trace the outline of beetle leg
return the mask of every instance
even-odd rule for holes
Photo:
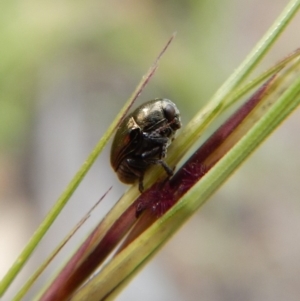
[[[139,190],[141,194],[144,190],[143,180],[144,178],[144,174],[142,174],[139,179]]]
[[[165,162],[164,160],[158,159],[153,159],[151,160],[147,160],[148,163],[158,165],[160,165],[164,168],[165,172],[169,175],[167,176],[172,176],[173,174],[173,169],[168,166]]]
[[[164,137],[160,135],[156,135],[152,133],[151,134],[147,133],[144,132],[143,135],[143,139],[146,140],[153,142],[157,144],[168,144],[166,143],[170,140],[169,139],[168,137]]]
[[[159,159],[167,157],[166,156],[168,144],[166,143],[165,143],[161,145],[163,146],[157,146],[148,151],[144,151],[141,155],[141,156],[143,159],[152,158],[150,157],[154,158],[155,156],[159,156]]]
[[[152,137],[156,138],[157,137],[168,137],[172,136],[172,134],[173,132],[171,128],[167,127],[161,127],[156,130],[152,132],[151,132],[149,136]]]
[[[166,157],[167,149],[168,145],[166,144],[165,143],[162,147],[162,149],[161,158],[165,158]]]
[[[156,147],[155,147],[152,149],[148,151],[146,151],[141,154],[141,158],[144,160],[145,160],[149,161],[147,160],[149,157],[153,157],[152,158],[160,154],[160,149],[162,148],[158,146]]]
[[[161,159],[162,158],[163,158],[166,156],[167,144],[163,144],[162,148],[158,146],[149,151],[142,153],[141,156],[145,161],[151,164],[161,165],[165,170],[168,175],[171,176],[173,175],[173,170],[166,164],[164,160]],[[152,156],[152,158],[156,156],[156,155],[160,155],[160,158],[160,159],[156,159],[150,159]]]
[[[144,175],[145,168],[149,165],[149,163],[141,159],[136,159],[128,158],[126,159],[127,167],[133,175],[134,174],[139,181],[139,191],[142,193],[144,189],[143,183]]]
[[[153,164],[161,165],[169,176],[172,176],[173,174],[173,169],[171,168],[166,164],[164,160],[160,160],[158,159],[156,160],[151,160],[150,162]]]
[[[168,166],[164,161],[165,160],[161,160],[157,159],[158,160],[147,160],[147,166],[149,163],[152,164],[161,165],[164,169],[168,176],[171,177],[173,174],[173,169]],[[139,180],[139,191],[142,193],[144,190],[143,182],[144,178],[144,172],[141,172],[138,178]],[[138,174],[135,169],[136,176]]]

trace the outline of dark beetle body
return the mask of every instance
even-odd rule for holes
[[[150,165],[159,164],[164,168],[169,175],[172,175],[172,169],[168,167],[162,159],[166,156],[166,152],[167,148],[174,138],[175,133],[181,126],[180,115],[179,111],[174,103],[167,99],[154,99],[142,105],[126,117],[120,125],[115,135],[111,150],[111,165],[116,172],[121,182],[129,184],[139,181],[139,188],[142,193],[143,189],[143,175]]]

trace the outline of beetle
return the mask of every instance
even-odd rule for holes
[[[144,174],[151,165],[156,164],[161,165],[169,176],[173,176],[173,171],[163,160],[166,156],[167,149],[173,140],[176,132],[181,126],[180,112],[174,103],[168,99],[158,98],[141,105],[126,117],[119,125],[112,144],[110,158],[111,164],[121,182],[128,184],[132,184],[138,181],[140,193],[144,190],[143,182]]]

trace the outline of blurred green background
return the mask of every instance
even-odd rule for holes
[[[29,0],[25,1],[0,1],[0,262],[0,278],[2,278],[38,225],[94,146],[173,32],[177,31],[176,38],[162,60],[158,71],[139,98],[138,103],[157,97],[166,97],[176,102],[182,113],[184,125],[205,104],[216,90],[241,62],[287,4],[286,0],[131,1],[45,1]],[[117,300],[212,300],[299,300],[300,252],[300,190],[299,183],[300,113],[296,112],[250,159],[224,186],[181,230],[164,248],[159,254],[127,287]],[[85,225],[73,239],[34,288],[26,300],[30,300],[34,294],[99,220],[127,188],[118,182],[109,165],[109,147],[101,156],[83,182],[24,270],[3,300],[8,300],[33,270],[109,187],[113,184],[113,190]],[[299,33],[300,20],[297,16],[258,69],[262,71],[300,46]]]

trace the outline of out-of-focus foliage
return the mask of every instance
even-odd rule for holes
[[[184,125],[193,116],[240,63],[286,5],[288,0],[234,0],[142,1],[126,0],[98,1],[2,0],[0,4],[0,236],[0,279],[13,262],[32,233],[112,120],[172,33],[177,30],[177,36],[161,62],[158,71],[139,99],[139,103],[157,97],[165,97],[175,101],[182,113]],[[183,228],[146,269],[149,273],[145,283],[142,272],[129,287],[137,285],[132,294],[124,292],[124,300],[146,300],[146,295],[156,300],[199,300],[199,296],[207,300],[244,299],[251,300],[298,300],[300,294],[298,285],[300,245],[296,230],[299,226],[299,192],[298,187],[300,143],[297,139],[300,125],[296,116],[288,122],[243,166],[208,204]],[[107,162],[109,157],[106,152],[83,184],[70,207],[66,208],[44,242],[41,253],[48,254],[53,247],[91,206],[113,183],[112,197],[104,206],[110,206],[125,189],[118,182]],[[269,67],[300,45],[296,37],[299,27],[299,15],[280,39],[266,60]],[[39,256],[35,254],[31,261],[39,261]],[[155,297],[160,296],[165,292],[168,297],[161,299]],[[100,217],[95,213],[92,218],[98,221]],[[86,227],[83,237],[93,226]],[[283,158],[282,152],[290,154]],[[39,283],[34,291],[41,289]],[[11,289],[13,295],[18,287]]]
[[[203,1],[168,1],[164,2],[154,1],[145,2],[127,1],[86,1],[82,2],[66,1],[5,1],[0,4],[0,33],[1,39],[0,58],[0,140],[2,148],[9,147],[20,147],[26,138],[31,122],[31,118],[38,101],[39,80],[51,65],[60,65],[56,70],[58,76],[65,64],[79,64],[82,68],[82,72],[102,77],[108,101],[115,101],[116,95],[122,95],[125,100],[139,78],[148,67],[163,44],[173,31],[178,31],[178,38],[165,58],[155,84],[155,96],[165,95],[181,103],[187,98],[190,106],[203,100],[202,94],[207,96],[216,82],[220,82],[223,72],[216,74],[210,72],[211,64],[217,60],[213,57],[218,50],[214,36],[221,31],[210,19],[227,17],[219,12],[224,4],[207,4]],[[124,83],[114,95],[113,82],[118,80]],[[198,89],[200,83],[205,81],[205,85]]]

